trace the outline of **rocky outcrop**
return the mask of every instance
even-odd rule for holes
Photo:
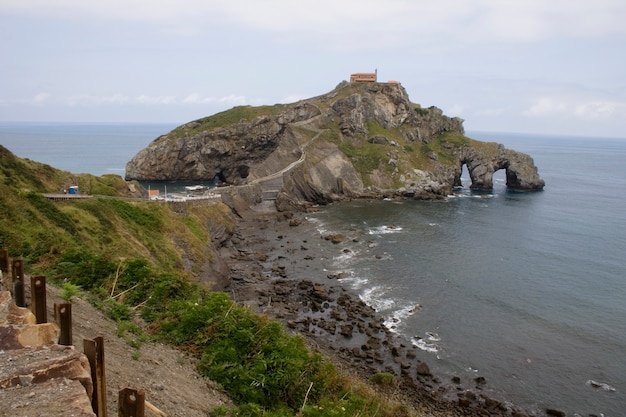
[[[236,202],[250,196],[256,201],[264,195],[273,195],[279,209],[303,208],[311,204],[323,204],[344,199],[359,198],[403,197],[424,199],[445,197],[459,184],[463,164],[470,170],[473,189],[491,189],[493,172],[506,169],[507,187],[518,190],[541,190],[544,185],[530,156],[507,149],[497,144],[487,144],[464,137],[463,119],[446,117],[436,106],[425,108],[410,101],[405,89],[398,83],[352,83],[342,82],[330,93],[292,104],[263,107],[240,107],[209,117],[188,123],[157,139],[135,156],[126,166],[126,180],[209,181],[214,180],[231,185],[261,185],[255,192],[230,191],[225,198]],[[279,178],[279,192],[263,190],[263,181],[275,181]]]
[[[0,415],[18,415],[24,417],[50,415],[70,415],[78,417],[95,416],[91,403],[93,388],[89,363],[85,355],[75,350],[73,346],[63,346],[56,344],[59,334],[59,330],[55,323],[46,323],[36,324],[35,316],[28,309],[15,306],[8,291],[0,291],[0,403],[2,407]]]
[[[161,181],[179,180],[210,181],[214,179],[231,184],[241,184],[248,178],[253,170],[260,168],[259,164],[269,159],[275,154],[290,153],[299,146],[289,125],[314,117],[320,111],[315,107],[304,103],[286,108],[274,116],[252,111],[242,113],[251,119],[243,118],[232,123],[211,127],[219,122],[209,118],[190,122],[155,140],[146,148],[139,152],[126,166],[126,179]],[[298,159],[291,154],[290,160]],[[280,167],[269,167],[278,171]]]

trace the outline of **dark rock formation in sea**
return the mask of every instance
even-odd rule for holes
[[[446,117],[437,107],[426,108],[411,102],[404,88],[397,83],[349,83],[344,81],[329,93],[290,104],[258,107],[242,106],[185,124],[156,139],[134,157],[126,166],[126,179],[145,181],[213,181],[229,185],[250,185],[253,190],[246,193],[258,200],[269,194],[279,208],[293,208],[312,203],[323,204],[348,198],[379,198],[384,197],[441,198],[451,193],[453,187],[460,185],[461,170],[465,164],[471,176],[473,189],[491,189],[493,172],[502,169],[506,170],[507,187],[518,190],[541,190],[544,184],[531,157],[498,144],[477,141],[464,136],[463,119]]]

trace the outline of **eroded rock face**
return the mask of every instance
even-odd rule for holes
[[[126,179],[160,181],[175,180],[210,181],[217,177],[221,181],[231,184],[241,184],[248,178],[252,167],[267,159],[283,145],[283,138],[288,135],[287,129],[290,124],[309,119],[320,113],[318,108],[305,104],[286,109],[278,115],[261,115],[250,121],[243,120],[237,123],[208,130],[200,129],[200,121],[190,122],[169,133],[158,138],[137,154],[126,166]]]

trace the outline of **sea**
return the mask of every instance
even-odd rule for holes
[[[330,243],[320,249],[326,251],[324,273],[346,272],[339,282],[380,312],[391,330],[407,338],[427,356],[429,366],[445,377],[459,376],[465,382],[481,376],[487,381],[484,390],[540,416],[549,408],[564,411],[569,416],[626,417],[626,139],[483,132],[466,132],[473,139],[503,143],[508,148],[531,154],[546,185],[542,192],[515,192],[506,190],[504,171],[495,172],[492,192],[470,191],[470,178],[465,170],[462,176],[463,187],[458,188],[444,201],[357,201],[330,205],[307,215],[305,225],[316,234],[342,233],[352,238],[340,252]],[[176,127],[172,124],[98,124],[0,123],[0,143],[17,155],[76,173],[124,175],[125,164],[152,140]]]

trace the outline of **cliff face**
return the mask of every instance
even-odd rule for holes
[[[475,141],[464,136],[463,119],[446,117],[437,107],[424,108],[410,101],[405,89],[399,84],[342,82],[330,93],[292,104],[261,107],[240,107],[183,125],[169,133],[158,138],[134,157],[126,166],[126,180],[182,180],[209,181],[215,179],[231,185],[249,184],[262,190],[257,190],[258,195],[273,187],[278,192],[277,205],[297,205],[304,202],[321,203],[357,197],[404,196],[419,198],[438,198],[449,194],[454,186],[459,185],[463,164],[469,168],[473,189],[491,189],[493,172],[503,168],[506,172],[507,187],[520,190],[541,190],[544,184],[531,157],[505,148],[500,144]]]

